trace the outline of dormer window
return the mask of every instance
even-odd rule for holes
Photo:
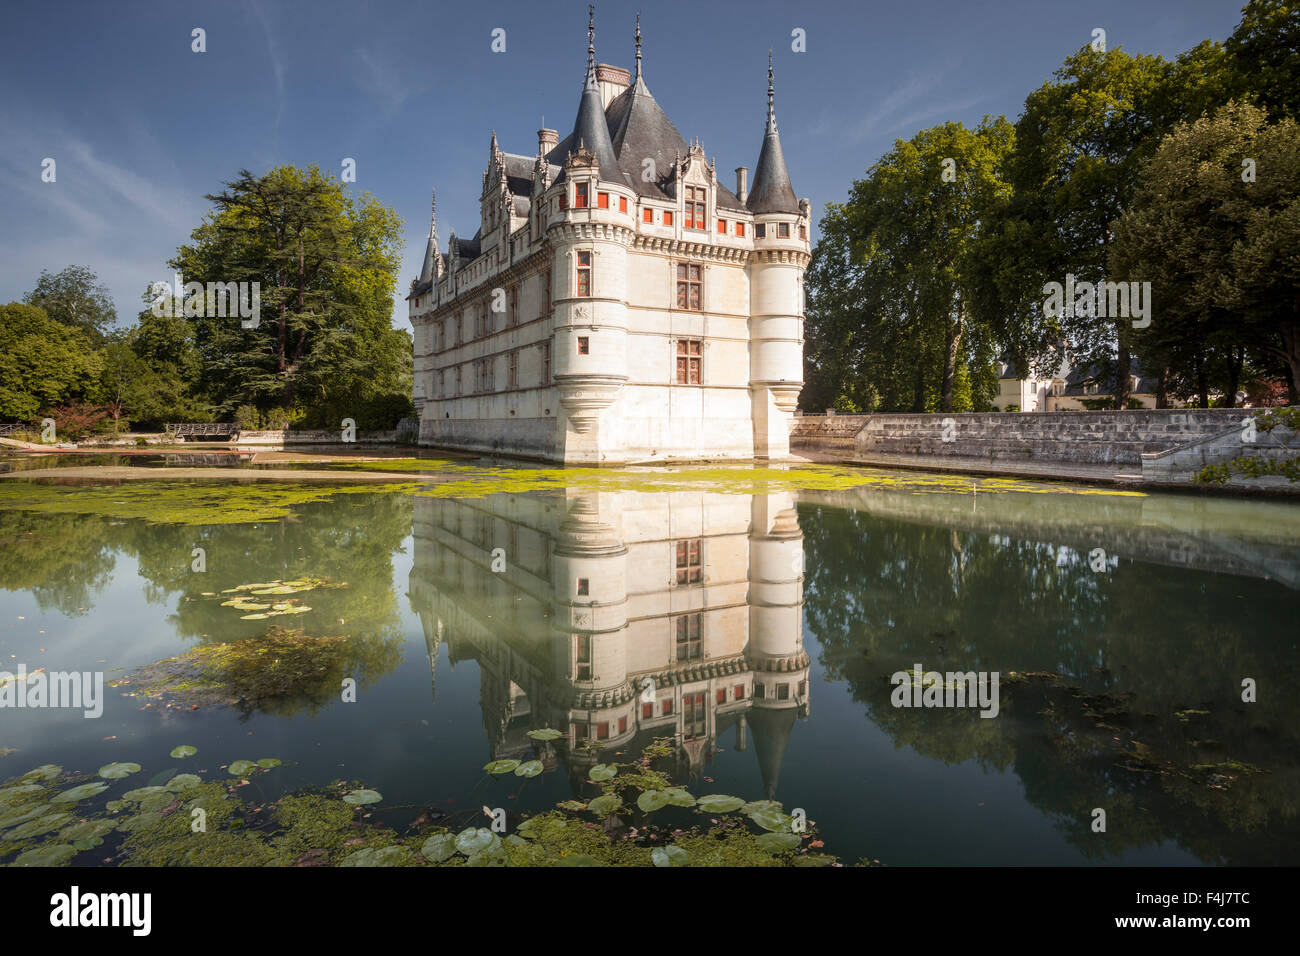
[[[685,228],[702,229],[707,229],[706,218],[707,192],[703,187],[687,186],[685,194],[684,214],[685,218],[684,223]]]
[[[577,183],[575,187],[574,208],[585,208],[588,206],[589,188],[588,183]]]

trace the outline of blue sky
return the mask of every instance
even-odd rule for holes
[[[477,227],[477,199],[492,128],[506,151],[533,155],[542,118],[563,137],[572,127],[585,67],[586,1],[445,3],[434,0],[207,0],[47,0],[6,6],[0,44],[0,302],[20,299],[44,269],[87,264],[110,286],[121,319],[134,319],[147,284],[170,276],[164,264],[208,210],[203,194],[216,192],[244,166],[258,173],[278,164],[317,165],[338,175],[345,156],[357,161],[357,191],[368,191],[405,218],[400,300],[423,255],[431,186],[439,190],[439,235],[472,235]],[[1057,0],[860,2],[601,2],[596,11],[597,61],[632,67],[634,12],[642,10],[644,74],[655,97],[687,140],[698,138],[730,184],[736,165],[755,166],[765,117],[767,48],[775,47],[777,118],[796,193],[811,200],[815,218],[899,138],[948,119],[974,125],[986,114],[1018,116],[1026,96],[1102,26],[1110,46],[1171,57],[1208,37],[1225,40],[1239,20],[1240,0]],[[191,29],[205,29],[207,53],[191,52]],[[57,182],[41,182],[43,158],[57,162]],[[806,53],[791,52],[791,31],[806,31]],[[490,50],[495,28],[506,30],[506,52]],[[394,325],[408,328],[404,307],[395,309]]]

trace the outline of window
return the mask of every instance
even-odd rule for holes
[[[801,680],[798,685],[798,695],[802,697],[806,695],[807,685],[807,680]]]
[[[725,688],[719,688],[716,692],[716,703],[720,705],[726,703],[726,698],[727,696]]]
[[[673,226],[673,213],[670,211],[663,211],[663,225],[668,226]]]
[[[585,596],[589,595],[589,578],[577,578],[577,594],[580,596]]]
[[[799,228],[799,236],[801,240],[807,240],[807,230],[806,226],[802,225]]]
[[[676,585],[684,585],[700,583],[701,579],[701,538],[678,540],[675,545]]]
[[[739,220],[736,224],[736,235],[739,237],[744,237],[746,234],[746,227],[744,222],[739,222]]]
[[[508,327],[517,325],[519,320],[518,303],[518,285],[512,285],[509,289],[509,301],[508,306],[509,310],[507,320]]]
[[[642,719],[651,719],[654,715],[654,703],[644,703],[642,707]]]
[[[548,269],[543,275],[543,292],[541,302],[541,314],[545,314],[550,310],[552,303],[552,271]]]
[[[605,209],[609,208],[609,194],[606,192],[598,192],[598,196],[597,207],[600,208]]]
[[[578,252],[577,285],[577,295],[581,297],[588,297],[591,293],[591,260],[592,254],[588,252]]]
[[[442,398],[446,396],[446,370],[439,371],[438,382],[437,397]]]
[[[608,739],[609,733],[609,723],[603,722],[597,726],[597,739],[601,740]]]
[[[766,238],[766,224],[759,223],[755,227],[755,238]]]
[[[790,235],[790,223],[778,223],[778,238],[788,238]]]
[[[678,384],[701,384],[701,358],[702,344],[700,340],[677,340],[676,371],[676,380]]]
[[[693,695],[683,695],[683,707],[684,721],[683,732],[685,737],[699,737],[705,734],[706,726],[705,694],[701,692]]]
[[[586,208],[588,205],[588,191],[589,187],[587,183],[579,183],[575,185],[574,208]]]
[[[722,234],[726,234],[727,230],[726,225],[726,221],[723,219],[717,219],[717,233]]]
[[[582,336],[577,338],[577,350],[578,354],[585,355],[589,354],[589,337],[585,336]]]
[[[550,383],[551,375],[551,354],[549,341],[540,344],[541,358],[541,363],[540,384],[547,385]]]
[[[686,186],[684,212],[684,228],[707,229],[705,215],[707,197],[706,190],[702,187],[694,186]]]
[[[743,700],[745,696],[744,693],[744,684],[734,686],[733,693],[733,698],[736,700]]]
[[[618,729],[618,733],[621,734],[625,733],[627,729],[627,717],[622,715],[619,719]]]
[[[754,686],[753,696],[757,699],[761,699],[765,698],[765,685],[762,683],[756,682]]]
[[[664,699],[662,707],[662,714],[666,716],[673,714],[673,703],[672,699]]]
[[[458,365],[456,368],[456,377],[455,386],[456,390],[455,394],[458,396],[462,394],[462,366]]]
[[[619,211],[622,213],[626,213],[628,209],[627,197],[619,197]]]
[[[562,194],[558,199],[558,208],[562,211],[567,210],[568,206],[567,194]]]
[[[510,351],[507,357],[507,383],[509,388],[516,388],[518,385],[518,351]]]
[[[465,342],[464,327],[464,317],[463,313],[458,313],[456,318],[455,331],[455,339],[452,344],[455,345]]]
[[[702,311],[702,302],[701,265],[680,262],[677,266],[677,308],[698,311]]]
[[[654,219],[654,215],[653,210],[649,208],[645,208],[643,211],[643,222],[648,223],[653,223]]]
[[[699,659],[701,655],[701,647],[700,634],[702,613],[696,613],[679,616],[675,620],[675,629],[676,661],[683,661]]]
[[[444,347],[444,323],[440,321],[435,324],[435,351],[441,351]]]
[[[591,640],[590,635],[575,635],[575,675],[577,680],[591,680]]]
[[[778,700],[788,700],[790,695],[790,685],[787,683],[781,683],[778,687]]]

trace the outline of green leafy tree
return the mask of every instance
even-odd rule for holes
[[[88,267],[72,265],[55,274],[43,270],[35,288],[24,297],[24,303],[42,308],[53,320],[84,332],[93,344],[99,344],[117,319],[115,307],[107,288]]]
[[[1300,119],[1300,5],[1292,0],[1249,0],[1242,9],[1242,21],[1224,45],[1232,72],[1231,85],[1236,94],[1254,95],[1270,115]]]
[[[1245,357],[1250,354],[1261,368],[1286,372],[1293,389],[1300,387],[1300,216],[1300,129],[1290,118],[1270,125],[1263,110],[1253,105],[1229,103],[1211,116],[1178,125],[1144,166],[1132,207],[1116,222],[1110,262],[1115,273],[1142,275],[1154,283],[1155,311],[1151,326],[1134,334],[1139,354],[1182,378],[1206,407],[1211,384],[1221,387],[1229,404],[1239,385]]]
[[[41,307],[12,303],[0,307],[0,362],[0,419],[34,421],[53,406],[84,396],[96,388],[101,368],[101,358],[94,352],[86,332],[54,320]]]
[[[908,141],[900,141],[853,186],[848,203],[828,205],[822,235],[809,270],[809,363],[814,399],[871,408],[877,402],[885,409],[962,411],[987,403],[997,386],[990,370],[994,346],[989,326],[979,321],[970,308],[972,258],[982,218],[1008,193],[1001,168],[1014,140],[1012,126],[1002,118],[984,120],[974,131],[954,122],[922,131]]]
[[[257,177],[244,169],[224,192],[206,197],[216,206],[192,235],[192,243],[181,247],[170,264],[190,281],[260,283],[260,315],[256,325],[233,318],[197,316],[193,319],[203,387],[214,406],[224,415],[244,404],[284,409],[308,408],[337,397],[329,391],[357,384],[364,375],[373,383],[402,377],[396,339],[391,334],[391,302],[398,265],[400,217],[368,196],[349,198],[340,183],[313,166],[304,171],[284,165]]]

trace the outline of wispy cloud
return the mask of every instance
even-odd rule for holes
[[[359,85],[382,102],[386,113],[395,112],[410,97],[418,91],[416,87],[404,81],[401,73],[390,65],[390,61],[381,55],[376,55],[366,48],[357,48],[356,55],[361,64],[359,75]]]
[[[248,7],[260,26],[267,48],[275,85],[274,99],[275,113],[275,131],[278,135],[284,112],[286,68],[281,48],[266,17],[261,4],[250,1]]]

